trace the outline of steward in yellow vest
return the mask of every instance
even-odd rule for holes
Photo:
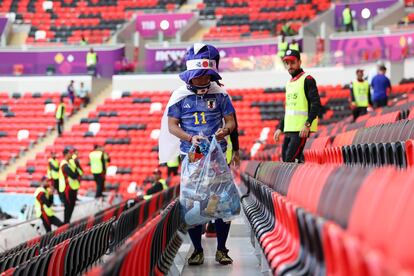
[[[86,65],[88,73],[94,76],[96,75],[96,69],[98,61],[98,57],[96,51],[95,53],[93,48],[90,48],[90,51],[87,53],[86,58]]]
[[[58,226],[64,225],[56,216],[55,218],[54,212],[52,208],[53,202],[53,187],[50,187],[47,181],[48,181],[46,177],[42,177],[42,186],[38,187],[35,191],[34,195],[35,201],[34,205],[35,209],[35,213],[36,217],[41,219],[45,228],[46,232],[51,232],[51,224]]]
[[[360,116],[367,114],[368,105],[372,105],[370,90],[370,86],[368,81],[364,80],[364,72],[362,69],[358,69],[356,72],[357,79],[352,82],[351,89],[351,105],[353,113],[353,117],[354,121]]]
[[[147,191],[146,195],[144,195],[144,199],[147,200],[152,198],[152,195],[163,190],[167,190],[168,189],[168,185],[166,184],[166,180],[161,178],[161,172],[159,169],[155,169],[153,174],[154,180],[151,188]]]
[[[350,5],[346,5],[344,11],[343,9],[342,15],[343,23],[345,27],[345,31],[354,31],[353,24],[353,19],[352,12],[349,6]]]
[[[77,194],[80,187],[80,176],[76,166],[73,166],[70,161],[72,158],[73,152],[68,148],[64,148],[63,153],[64,159],[60,162],[59,171],[59,192],[64,194],[65,217],[64,220],[65,223],[69,223],[76,203],[77,198]]]
[[[105,180],[107,165],[110,160],[109,157],[102,147],[98,145],[94,145],[94,150],[89,154],[90,166],[90,170],[94,177],[97,186],[95,198],[98,198],[103,197],[103,193],[105,184]]]
[[[285,115],[274,135],[275,142],[278,142],[280,134],[283,132],[285,136],[282,148],[282,158],[284,162],[303,162],[303,149],[307,139],[311,132],[317,132],[318,118],[321,108],[319,93],[314,78],[304,72],[301,67],[300,52],[293,50],[288,50],[283,60],[292,78],[286,85],[286,92]]]
[[[64,99],[62,96],[60,99],[60,102],[56,110],[55,119],[56,117],[57,128],[58,134],[60,137],[63,131],[63,127],[65,115],[65,106]]]
[[[95,52],[94,51],[92,47],[89,52],[87,54],[86,59],[86,63],[87,67],[94,66],[96,66],[97,62],[97,53]]]

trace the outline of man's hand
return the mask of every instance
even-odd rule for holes
[[[237,168],[240,166],[240,156],[239,151],[235,151],[232,157],[231,164]]]
[[[224,137],[230,134],[230,132],[228,128],[219,128],[216,132],[215,134],[218,141],[224,139]]]
[[[300,132],[299,135],[299,137],[304,138],[309,136],[310,128],[311,127],[304,126]]]
[[[193,145],[198,146],[201,142],[201,140],[206,139],[205,137],[198,135],[196,135],[192,137],[191,142]]]
[[[351,102],[350,105],[353,110],[356,106],[355,102]]]
[[[275,142],[278,142],[279,140],[279,138],[282,132],[280,129],[277,129],[274,134],[274,138],[273,136]]]

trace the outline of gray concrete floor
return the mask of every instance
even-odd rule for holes
[[[226,275],[249,276],[270,275],[266,263],[262,265],[260,264],[261,254],[260,250],[252,246],[250,229],[245,220],[243,214],[240,217],[232,222],[229,238],[227,242],[227,247],[229,250],[229,255],[234,261],[232,265],[224,266],[219,264],[215,261],[216,243],[216,238],[205,238],[204,235],[202,240],[204,251],[204,264],[200,266],[187,266],[187,260],[193,250],[188,235],[187,235],[178,255],[175,262],[175,267],[177,268],[174,272],[170,271],[170,275],[181,275],[185,276],[202,275],[207,275],[222,276]]]

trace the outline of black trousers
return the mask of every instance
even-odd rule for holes
[[[352,110],[353,116],[353,121],[357,121],[355,120],[360,116],[367,114],[367,107],[357,107]]]
[[[388,99],[381,99],[383,100],[374,101],[374,106],[375,108],[387,106],[388,102]]]
[[[63,131],[63,119],[59,119],[58,121],[57,119],[57,128],[58,134],[60,137]]]
[[[350,31],[354,31],[354,28],[352,22],[350,24],[346,24],[345,26],[345,30],[346,32]]]
[[[178,175],[178,167],[168,167],[167,170],[167,175],[170,176],[174,176]]]
[[[61,220],[54,216],[49,217],[44,214],[42,214],[41,219],[43,223],[44,227],[47,233],[51,231],[51,225],[54,225],[58,227],[63,225],[64,224]]]
[[[94,179],[96,183],[96,193],[95,198],[98,198],[103,196],[103,193],[105,181],[104,174],[102,173],[100,174],[92,174],[94,175]]]
[[[78,190],[67,189],[69,190],[65,191],[65,200],[64,204],[65,208],[64,213],[64,224],[69,223],[75,207],[76,203]]]
[[[303,151],[304,147],[306,143],[307,137],[303,138],[299,137],[299,132],[286,132],[285,135],[282,148],[282,158],[283,162],[297,162],[302,163],[304,162]]]

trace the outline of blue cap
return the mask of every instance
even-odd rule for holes
[[[191,79],[206,75],[211,75],[211,81],[217,81],[222,79],[218,72],[218,68],[220,57],[219,51],[215,47],[211,45],[200,43],[195,43],[187,52],[185,56],[187,70],[179,74],[179,78],[188,84],[190,83]]]

